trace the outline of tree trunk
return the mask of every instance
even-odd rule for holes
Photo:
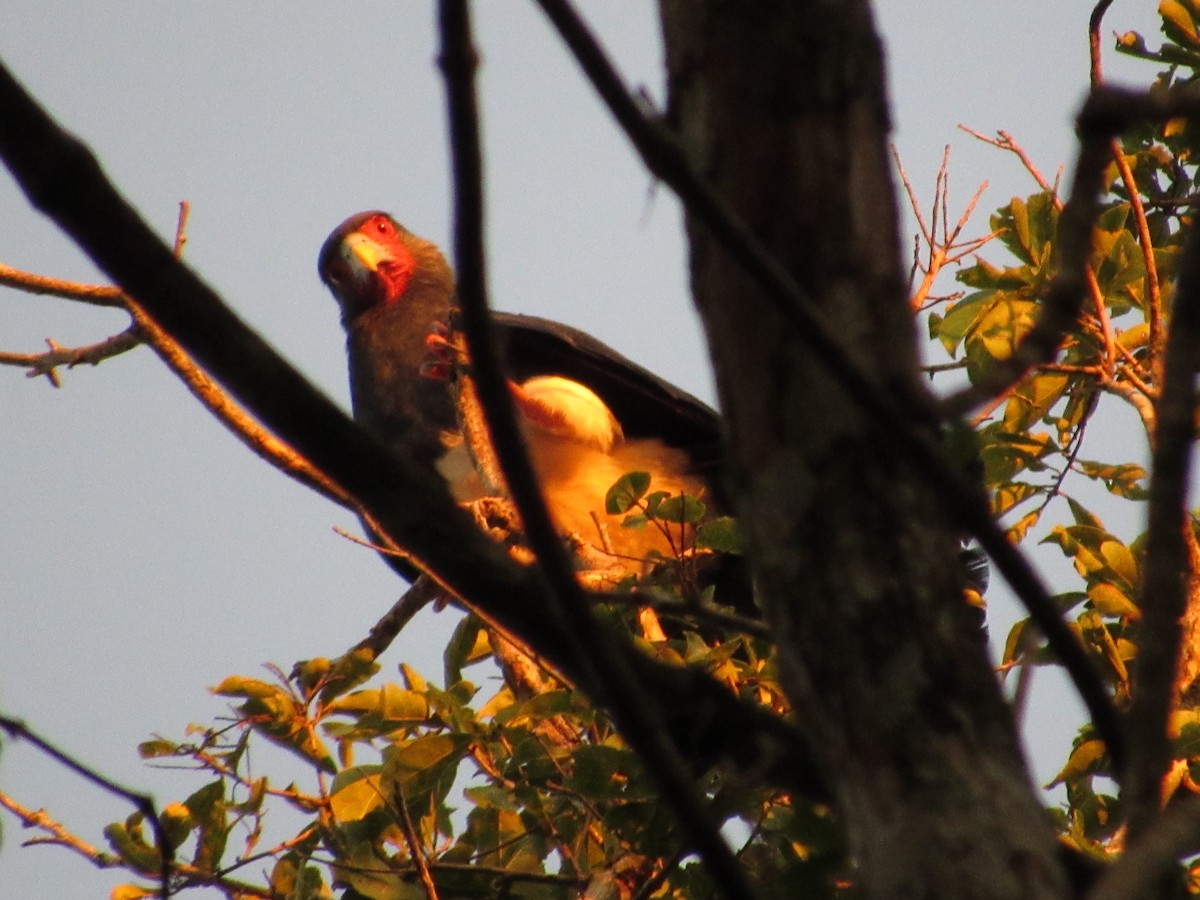
[[[693,292],[708,334],[723,411],[729,420],[736,506],[747,535],[760,602],[779,643],[785,689],[833,790],[862,885],[870,897],[1032,898],[1065,896],[1066,888],[1050,823],[1028,779],[1009,712],[986,658],[984,642],[966,613],[956,566],[956,538],[923,475],[889,453],[889,437],[850,400],[778,308],[695,221],[688,221]],[[670,115],[694,163],[797,280],[840,334],[860,368],[915,410],[921,405],[914,327],[906,296],[887,150],[888,122],[881,51],[868,6],[861,0],[751,0],[661,0],[669,71]],[[913,428],[932,428],[928,417],[914,415]]]

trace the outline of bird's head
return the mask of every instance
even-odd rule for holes
[[[326,240],[321,249],[318,262],[318,273],[340,305],[343,322],[348,324],[368,310],[400,304],[418,295],[440,305],[449,306],[453,295],[453,278],[446,260],[435,245],[411,233],[384,211],[368,211],[352,216],[339,225]]]

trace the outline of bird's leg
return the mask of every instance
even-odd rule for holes
[[[464,364],[467,358],[466,350],[461,342],[458,332],[447,322],[435,321],[425,339],[426,358],[418,368],[421,376],[437,380],[450,380],[456,369]]]

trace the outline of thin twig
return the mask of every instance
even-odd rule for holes
[[[1103,172],[1108,160],[1108,131],[1090,133],[1080,130],[1080,152],[1070,198],[1061,208],[1055,253],[1056,269],[1042,298],[1041,312],[1035,324],[1024,336],[1009,358],[999,362],[972,385],[943,399],[939,405],[943,417],[954,418],[1017,382],[1031,369],[1052,359],[1068,329],[1078,320],[1085,297],[1099,293],[1093,290],[1094,274],[1089,279],[1092,248],[1092,228],[1099,211]],[[1046,191],[1045,182],[1019,146],[1002,131],[1002,142],[988,141],[1018,154]]]
[[[92,305],[122,309],[125,305],[125,296],[119,288],[111,285],[89,285],[25,272],[4,264],[0,262],[0,285],[10,287],[26,293],[50,296],[82,302]]]
[[[26,377],[32,378],[45,376],[55,388],[62,387],[57,370],[61,365],[70,368],[83,364],[97,365],[101,362],[129,351],[142,343],[140,330],[135,324],[125,330],[93,344],[76,347],[62,347],[47,338],[48,351],[41,353],[24,353],[0,352],[0,364],[27,368]]]
[[[1100,33],[1103,17],[1114,0],[1099,0],[1094,7],[1090,16],[1088,29],[1090,68],[1090,82],[1093,87],[1099,86],[1103,81],[1102,52]]]
[[[0,806],[8,810],[16,816],[25,828],[34,828],[49,834],[50,838],[37,838],[25,841],[25,846],[34,843],[50,843],[65,847],[86,859],[98,868],[104,869],[122,866],[122,860],[114,855],[100,850],[72,833],[43,809],[33,810],[27,808],[6,794],[0,792]]]
[[[397,784],[392,799],[397,808],[399,821],[412,860],[426,894],[427,900],[439,900],[437,888],[431,873],[429,864],[400,786]]]
[[[287,445],[270,434],[230,398],[192,359],[169,334],[147,315],[140,305],[117,287],[91,285],[37,275],[0,265],[0,283],[24,291],[126,309],[134,320],[134,326],[97,344],[78,348],[60,348],[52,344],[48,354],[0,354],[0,363],[30,368],[29,377],[45,374],[58,386],[54,368],[63,365],[94,364],[128,350],[143,342],[151,348],[197,399],[251,451],[286,474],[343,507],[355,509],[347,494]],[[181,217],[175,241],[176,248],[181,250],[186,240],[184,229],[188,206],[181,201]]]

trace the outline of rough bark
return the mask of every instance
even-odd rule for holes
[[[693,290],[710,342],[723,410],[729,420],[736,504],[750,542],[750,557],[763,610],[780,642],[784,685],[835,795],[863,886],[870,897],[1060,897],[1066,893],[1051,828],[1028,779],[1009,714],[963,604],[955,566],[955,539],[925,477],[889,455],[889,438],[847,397],[775,308],[696,222],[688,222]],[[669,77],[670,115],[695,163],[801,284],[883,389],[920,410],[915,341],[901,267],[893,187],[886,156],[888,124],[880,46],[866,2],[662,0]],[[915,413],[913,427],[931,427],[929,418]]]

